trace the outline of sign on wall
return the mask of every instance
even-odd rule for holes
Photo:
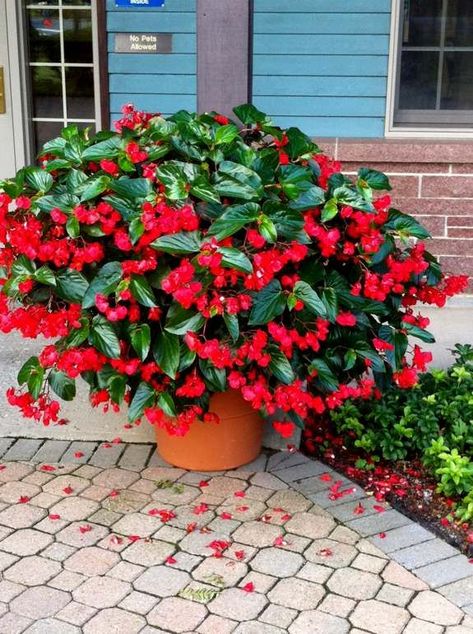
[[[165,0],[115,0],[115,6],[120,7],[130,7],[134,8],[147,7],[161,7],[165,5]]]
[[[166,33],[117,33],[115,36],[115,44],[114,51],[118,53],[128,53],[163,54],[172,52],[172,34]]]

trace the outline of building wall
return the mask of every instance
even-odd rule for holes
[[[196,110],[196,0],[170,0],[161,8],[141,8],[135,9],[115,7],[115,0],[107,0],[108,61],[111,122],[120,117],[120,107],[126,103],[133,103],[139,108],[148,111],[169,114],[180,109]],[[173,33],[173,51],[169,54],[139,54],[115,53],[115,34],[128,32],[151,33]]]
[[[391,0],[297,0],[290,2],[286,0],[254,0],[253,81],[253,101],[257,107],[271,115],[280,126],[294,125],[317,137],[382,137],[384,133],[389,44]]]

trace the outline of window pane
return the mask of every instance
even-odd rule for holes
[[[36,121],[34,125],[35,147],[37,152],[39,153],[43,145],[48,141],[59,136],[62,129],[63,129],[64,125],[62,122]]]
[[[403,37],[402,42],[404,46],[439,46],[440,42],[442,5],[442,0],[404,0],[403,29]]]
[[[441,108],[452,110],[473,110],[473,52],[445,52],[441,100]]]
[[[33,103],[33,117],[59,118],[63,118],[62,88],[60,68],[55,67],[45,66],[31,67],[32,75],[32,85],[33,93],[32,97]]]
[[[449,0],[448,7],[446,27],[445,44],[448,47],[458,47],[473,46],[473,4],[471,0]]]
[[[399,104],[399,108],[404,109],[435,109],[436,103],[436,91],[439,57],[438,52],[422,51],[405,51],[402,53],[401,66]]]
[[[91,12],[87,10],[63,10],[64,41],[65,61],[72,63],[90,63],[93,61],[92,52],[92,35]]]
[[[66,68],[66,85],[67,109],[68,119],[74,118],[85,119],[95,119],[94,100],[94,93],[93,68],[81,68],[74,67],[72,68]]]
[[[60,62],[60,32],[59,11],[48,9],[35,10],[28,10],[29,34],[29,44],[30,60],[33,62]]]
[[[62,4],[65,5],[70,5],[91,6],[91,0],[62,0]]]

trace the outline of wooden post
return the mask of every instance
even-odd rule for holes
[[[199,113],[213,110],[228,116],[233,116],[232,107],[251,101],[251,55],[253,1],[249,0],[197,0],[197,106]]]

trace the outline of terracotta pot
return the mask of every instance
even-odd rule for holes
[[[172,436],[160,428],[155,427],[158,450],[161,457],[172,465],[190,470],[205,471],[216,471],[234,468],[250,462],[258,456],[261,450],[263,430],[263,421],[259,414],[246,402],[237,390],[230,390],[220,393],[215,393],[210,400],[210,411],[215,412],[220,418],[220,424],[195,421],[187,434],[183,437]]]

